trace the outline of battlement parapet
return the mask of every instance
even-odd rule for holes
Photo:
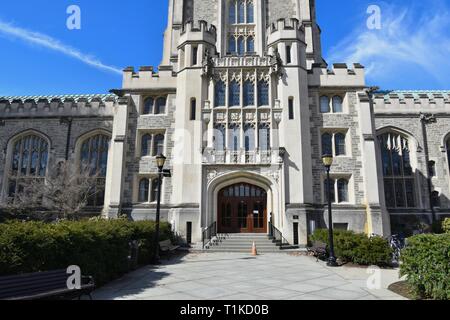
[[[157,72],[152,66],[143,66],[139,68],[139,71],[135,71],[134,67],[128,67],[124,69],[123,74],[123,83],[122,85],[123,89],[129,89],[146,88],[150,87],[155,89],[172,87],[176,86],[176,74],[173,69],[173,66],[170,65],[166,66],[160,66]]]
[[[184,24],[181,31],[180,35],[179,44],[180,46],[186,43],[193,42],[207,42],[211,44],[215,44],[217,37],[217,29],[213,24],[209,25],[205,20],[201,20],[196,23],[192,22],[194,21],[189,21]]]
[[[353,64],[353,68],[351,68],[345,63],[335,63],[330,70],[326,64],[317,64],[313,64],[311,70],[308,71],[309,84],[313,86],[321,86],[338,87],[342,86],[353,87],[365,87],[365,67],[358,63]]]
[[[441,113],[450,113],[450,91],[379,91],[374,94],[374,109],[375,113],[418,113],[422,112]]]
[[[278,41],[290,39],[291,40],[297,40],[305,43],[305,30],[303,24],[297,19],[293,18],[291,19],[279,19],[276,23],[272,23],[267,29],[268,39],[268,46],[272,45]]]
[[[116,101],[116,96],[111,94],[103,94],[99,95],[71,95],[49,96],[14,96],[0,97],[0,118],[33,117],[73,116],[109,116],[113,114],[113,107]]]

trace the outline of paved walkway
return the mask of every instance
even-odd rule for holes
[[[204,253],[192,253],[168,262],[164,260],[161,266],[148,266],[138,270],[96,291],[93,295],[94,299],[107,300],[224,300],[325,300],[330,299],[349,300],[404,299],[387,289],[388,284],[398,281],[398,270],[380,270],[381,285],[379,289],[368,289],[367,280],[371,275],[367,273],[367,268],[353,268],[347,267],[329,268],[322,262],[316,262],[315,258],[304,256],[295,256],[284,253],[267,254],[254,257],[244,254]]]

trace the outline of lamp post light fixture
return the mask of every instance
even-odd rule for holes
[[[166,157],[162,154],[156,155],[156,162],[158,170],[157,194],[156,220],[155,232],[154,241],[154,250],[153,263],[156,264],[160,263],[159,248],[160,224],[160,217],[161,197],[161,193],[162,181],[164,176],[170,177],[170,170],[163,170],[166,161]]]
[[[332,211],[331,190],[330,169],[333,163],[333,156],[328,154],[322,157],[322,160],[327,172],[327,193],[328,205],[329,237],[329,258],[326,266],[332,267],[336,267],[338,266],[334,251],[334,245],[333,228]]]

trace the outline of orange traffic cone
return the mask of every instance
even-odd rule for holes
[[[257,243],[253,242],[252,251],[252,256],[256,256],[258,255],[257,251],[256,244]]]

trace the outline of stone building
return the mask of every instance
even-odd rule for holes
[[[124,212],[134,219],[154,219],[157,182],[155,156],[161,153],[168,158],[166,167],[172,171],[172,177],[163,179],[162,218],[172,223],[175,230],[187,240],[197,242],[206,228],[214,226],[219,233],[267,233],[271,222],[291,244],[306,245],[308,235],[316,228],[327,227],[325,176],[321,155],[331,153],[334,157],[331,175],[335,227],[373,234],[388,235],[413,225],[420,219],[427,221],[450,214],[449,158],[450,154],[450,92],[371,92],[366,85],[364,67],[360,65],[327,64],[322,57],[320,28],[317,24],[314,0],[169,0],[168,28],[165,33],[163,59],[159,67],[125,68],[122,88],[111,90],[112,94],[94,96],[0,97],[0,145],[3,151],[0,161],[0,178],[1,201],[13,200],[21,178],[45,179],[50,163],[66,158],[77,163],[85,161],[101,171],[106,191],[89,204],[111,219]]]

